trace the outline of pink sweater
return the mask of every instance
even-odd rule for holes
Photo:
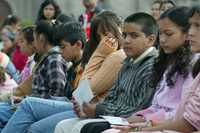
[[[200,72],[193,82],[191,87],[188,92],[185,93],[184,98],[184,99],[180,105],[178,110],[176,114],[177,117],[174,119],[178,119],[182,117],[186,120],[194,127],[198,130],[200,130]]]

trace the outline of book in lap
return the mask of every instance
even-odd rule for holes
[[[101,117],[107,121],[112,125],[116,125],[123,126],[129,125],[129,123],[125,118],[110,116],[99,116]]]

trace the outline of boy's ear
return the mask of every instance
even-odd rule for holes
[[[73,45],[75,46],[81,49],[82,49],[83,45],[81,41],[79,40]]]
[[[153,46],[156,40],[156,35],[152,34],[148,36],[148,40],[149,40],[148,44],[152,46]]]

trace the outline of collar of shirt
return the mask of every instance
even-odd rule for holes
[[[28,57],[28,61],[26,62],[30,62],[34,61],[34,58],[35,54],[32,55]]]
[[[134,65],[135,64],[142,60],[143,59],[151,52],[156,48],[153,47],[148,48],[145,52],[144,50],[144,53],[140,55],[137,59],[134,60],[132,59],[131,63],[132,61]]]
[[[151,47],[148,49],[141,55],[135,60],[133,58],[127,57],[123,62],[123,64],[127,66],[127,67],[130,66],[130,67],[136,65],[134,64],[139,64],[137,63],[141,64],[138,62],[140,62],[149,56],[158,56],[158,51],[155,49],[157,48]]]
[[[47,56],[55,52],[56,53],[60,53],[60,50],[58,46],[54,46],[56,47],[51,48],[46,54],[42,55],[41,60],[40,58],[39,62],[37,62],[33,69],[33,73],[37,70],[38,66],[44,61],[42,60],[45,60]]]
[[[57,46],[56,46],[52,48],[48,51],[47,55],[52,52],[60,52],[60,48]]]

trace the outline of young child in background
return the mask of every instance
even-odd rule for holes
[[[17,87],[17,83],[12,79],[10,77],[6,72],[6,71],[1,65],[0,67],[0,95],[3,94],[5,94],[12,91],[13,89],[13,88]]]

